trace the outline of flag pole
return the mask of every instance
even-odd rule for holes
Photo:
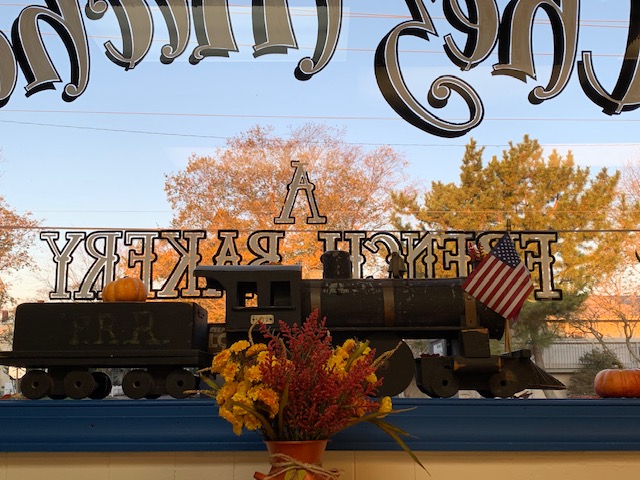
[[[511,353],[511,345],[510,330],[510,326],[509,319],[505,317],[505,321],[504,348],[506,352],[507,353]]]
[[[504,349],[506,353],[511,353],[511,344],[510,327],[510,323],[509,318],[504,318]],[[506,232],[510,234],[512,226],[510,218],[506,218]]]

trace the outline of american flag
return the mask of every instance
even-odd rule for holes
[[[505,318],[510,319],[516,319],[527,297],[533,290],[533,285],[530,274],[522,262],[508,233],[504,234],[488,255],[486,255],[465,281],[462,286],[463,290],[473,297]]]

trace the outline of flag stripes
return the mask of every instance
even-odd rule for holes
[[[463,290],[505,318],[516,318],[529,294],[534,290],[530,274],[519,257],[509,235],[505,234],[491,251],[489,255],[485,256],[480,263],[463,284]]]

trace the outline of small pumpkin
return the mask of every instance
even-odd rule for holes
[[[143,281],[138,278],[126,276],[107,283],[102,291],[102,298],[103,302],[129,302],[134,301],[143,302],[147,300],[148,292],[147,288]]]
[[[640,369],[606,369],[601,371],[595,376],[594,383],[595,392],[601,397],[609,398],[628,397],[640,397]]]

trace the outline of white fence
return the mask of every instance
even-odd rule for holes
[[[550,372],[569,372],[577,370],[581,365],[579,359],[585,354],[590,352],[595,349],[602,351],[602,346],[598,343],[593,341],[579,340],[565,340],[553,344],[543,351],[543,358],[545,369]],[[629,349],[624,340],[610,340],[605,343],[609,350],[615,354],[625,368],[640,368],[640,362],[635,358],[640,358],[640,341],[635,340],[630,342],[630,347]]]

